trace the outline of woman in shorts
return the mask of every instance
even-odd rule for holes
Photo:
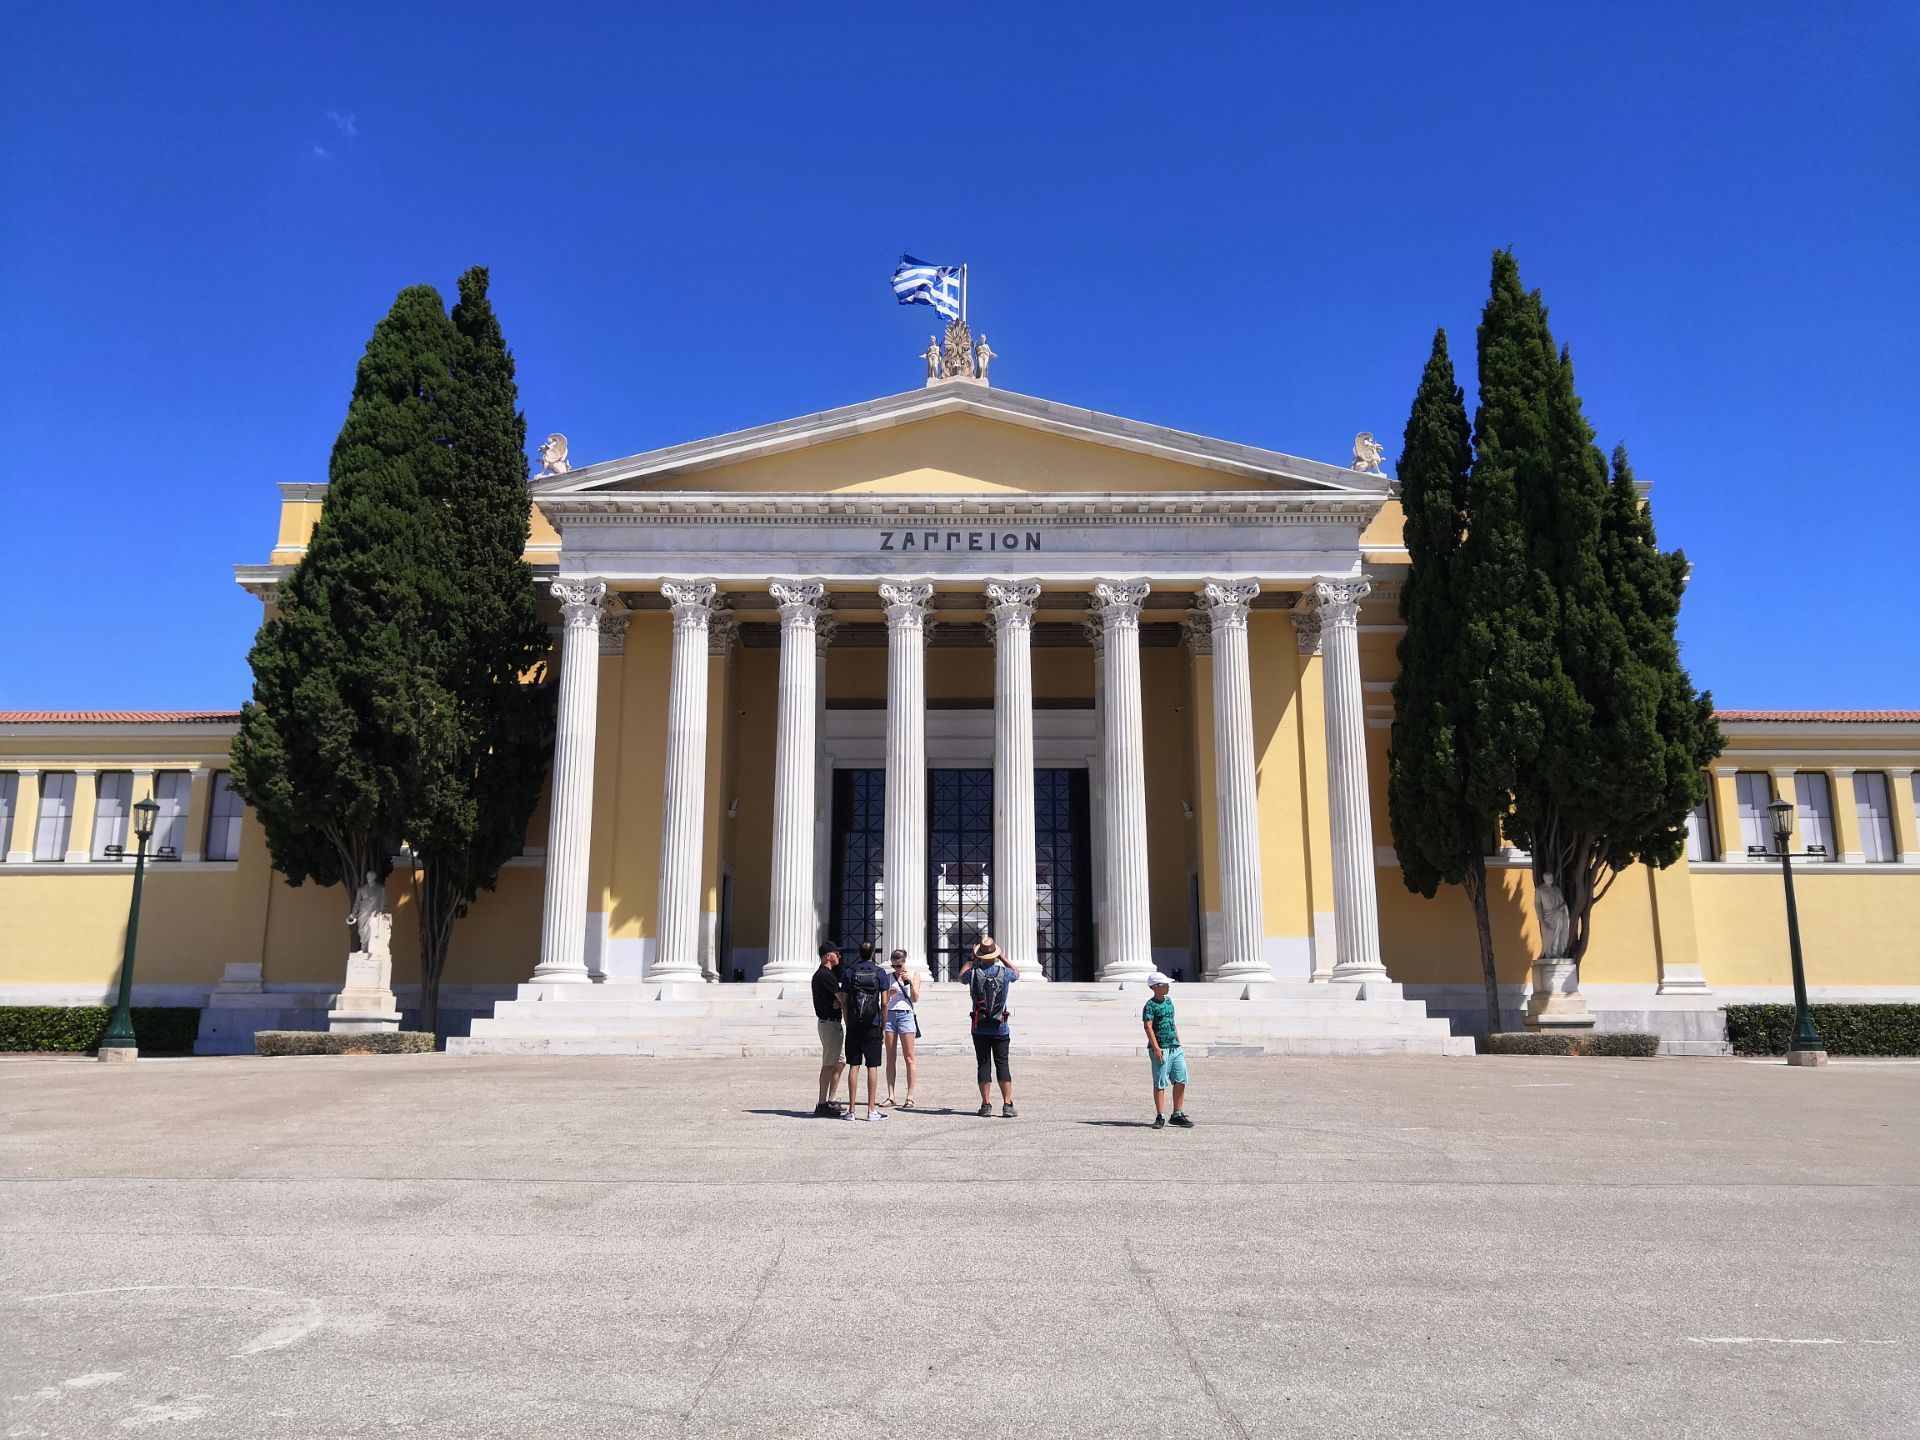
[[[897,1055],[904,1054],[906,1078],[906,1097],[898,1108],[907,1109],[915,1108],[914,1092],[917,1076],[915,1048],[920,1029],[917,1017],[917,1003],[920,997],[920,976],[909,967],[907,951],[895,949],[890,958],[890,987],[888,991],[885,1030],[885,1063],[887,1090],[886,1106],[893,1106]]]

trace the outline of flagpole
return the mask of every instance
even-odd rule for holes
[[[967,320],[967,294],[968,266],[964,261],[961,267],[961,320],[964,325]]]

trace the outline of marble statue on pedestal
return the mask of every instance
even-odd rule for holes
[[[1371,432],[1359,432],[1354,439],[1352,470],[1372,474],[1382,474],[1381,465],[1384,455],[1383,447],[1376,442]]]
[[[996,352],[992,350],[983,331],[975,350],[977,378],[983,382],[988,380],[989,363]]]
[[[358,946],[349,954],[343,988],[329,1016],[329,1030],[353,1033],[398,1030],[400,1016],[391,986],[391,942],[392,916],[387,904],[385,885],[370,871],[356,891],[346,921],[354,930]]]
[[[568,458],[568,442],[563,434],[555,432],[539,447],[537,453],[542,463],[541,475],[567,473],[571,468]]]

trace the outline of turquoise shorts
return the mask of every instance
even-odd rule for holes
[[[1164,1048],[1156,1059],[1150,1049],[1149,1056],[1155,1091],[1165,1090],[1174,1084],[1184,1085],[1188,1083],[1188,1071],[1183,1048],[1177,1046],[1170,1048]]]

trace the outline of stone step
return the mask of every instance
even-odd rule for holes
[[[662,1058],[740,1058],[758,1056],[806,1061],[817,1058],[817,1047],[798,1044],[745,1047],[737,1045],[692,1042],[685,1038],[557,1037],[548,1035],[494,1038],[457,1037],[448,1041],[449,1054],[623,1055]],[[1193,1059],[1223,1059],[1265,1056],[1436,1055],[1473,1055],[1472,1037],[1433,1036],[1393,1037],[1278,1037],[1257,1043],[1188,1048]],[[1144,1047],[1037,1045],[1019,1045],[1018,1055],[1078,1058],[1145,1058]],[[972,1047],[943,1043],[923,1044],[918,1053],[922,1057],[972,1060]]]
[[[494,1018],[531,1018],[536,1016],[610,1019],[670,1015],[687,1020],[788,1019],[811,1024],[814,1016],[810,1004],[655,1001],[613,1001],[556,1005],[541,1001],[499,1001]],[[1251,1009],[1263,1014],[1294,1016],[1357,1016],[1414,1019],[1427,1019],[1425,1004],[1418,1001],[1290,1000],[1244,1001],[1196,1006],[1180,1005],[1177,1014],[1181,1025],[1230,1021]],[[1022,1004],[1013,1007],[1016,1022],[1101,1025],[1139,1023],[1138,1005],[1072,1007]],[[924,1026],[929,1020],[963,1019],[968,1011],[964,1003],[941,1005],[924,1001],[918,1009]]]

